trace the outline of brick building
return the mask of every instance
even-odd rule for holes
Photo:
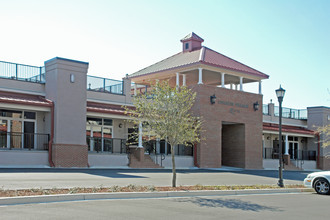
[[[34,166],[77,167],[170,167],[169,148],[164,140],[145,140],[141,136],[137,147],[143,147],[147,154],[128,153],[127,142],[135,129],[133,124],[127,122],[122,106],[132,106],[132,97],[141,92],[148,92],[151,82],[166,80],[173,86],[187,86],[197,93],[196,100],[192,111],[203,118],[204,122],[201,142],[190,147],[178,146],[175,151],[178,168],[194,167],[209,168],[218,168],[224,166],[238,167],[251,169],[276,168],[276,162],[278,123],[274,105],[263,105],[261,81],[269,77],[265,74],[202,45],[204,40],[193,32],[182,39],[182,51],[172,56],[125,77],[119,81],[87,75],[89,63],[55,57],[45,62],[45,67],[37,67],[5,62],[0,62],[0,166],[30,167]],[[329,123],[329,107],[308,108],[308,116],[293,118],[290,114],[284,121],[284,142],[287,167],[309,169],[329,169],[329,161],[323,156],[328,152],[318,147],[318,136],[315,136],[313,125],[323,126]],[[244,84],[255,83],[259,93],[244,92]]]

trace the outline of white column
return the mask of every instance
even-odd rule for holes
[[[186,76],[187,75],[183,74],[183,86],[186,86]]]
[[[159,154],[160,152],[160,140],[158,137],[156,140],[156,154]]]
[[[224,88],[225,86],[225,73],[221,73],[221,87]]]
[[[134,84],[134,96],[138,95],[137,94],[137,86],[135,82]]]
[[[230,87],[231,91],[233,88],[233,84],[231,82]]]
[[[180,85],[179,84],[180,78],[179,77],[179,73],[177,71],[176,76],[176,86],[179,87]]]
[[[262,81],[260,79],[259,84],[259,94],[262,94]]]
[[[139,148],[143,148],[142,141],[142,122],[140,122],[139,125],[139,133],[138,142],[138,146]]]
[[[94,146],[93,131],[93,127],[91,127],[90,134],[90,151],[94,151]]]
[[[240,77],[240,91],[243,91],[243,77]]]
[[[288,150],[289,146],[288,148],[289,143],[288,142],[288,135],[285,135],[285,155],[289,155]]]
[[[235,84],[235,90],[238,90],[238,84]]]
[[[199,72],[199,79],[198,84],[203,84],[202,79],[202,68],[198,68]]]
[[[167,150],[167,142],[165,138],[165,153],[164,153],[166,156],[168,151]]]

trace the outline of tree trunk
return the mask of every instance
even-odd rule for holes
[[[176,187],[176,174],[175,159],[175,155],[174,146],[176,145],[171,145],[171,149],[172,163],[172,175],[173,173],[172,178],[172,187]]]

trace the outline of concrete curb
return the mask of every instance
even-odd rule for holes
[[[303,188],[294,188],[290,189],[264,189],[234,190],[212,190],[190,191],[178,191],[156,192],[135,192],[101,193],[70,194],[46,195],[39,196],[9,197],[0,198],[0,205],[12,205],[25,204],[40,203],[55,202],[76,201],[91,200],[114,199],[127,199],[150,198],[162,198],[185,197],[208,196],[220,196],[237,195],[260,194],[271,194],[290,193],[294,193],[313,192],[313,189]]]

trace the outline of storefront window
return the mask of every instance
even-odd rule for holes
[[[112,119],[104,119],[104,125],[112,126],[113,124]]]
[[[113,125],[112,119],[93,118],[89,117],[87,118],[86,129],[86,139],[88,146],[88,151],[105,152],[103,151],[109,152],[113,152],[113,145],[112,134],[113,130],[112,123]]]
[[[98,118],[87,118],[87,124],[90,125],[102,125],[102,119]]]
[[[0,116],[2,117],[17,118],[22,118],[22,111],[20,111],[6,110],[0,109]]]
[[[36,144],[36,137],[35,133],[36,127],[36,112],[24,111],[20,111],[0,109],[0,148],[22,149],[23,148],[30,149],[34,149]],[[24,114],[24,119],[23,117]]]
[[[29,112],[25,111],[24,114],[24,118],[27,119],[36,119],[36,113],[34,112]]]

